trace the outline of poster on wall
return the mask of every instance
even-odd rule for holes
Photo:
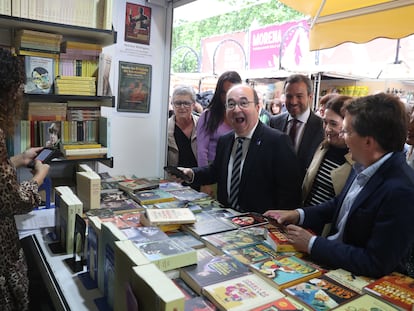
[[[149,113],[150,107],[151,75],[152,71],[152,66],[147,64],[141,64],[119,61],[118,100],[117,111],[141,113]]]
[[[150,41],[151,15],[151,8],[141,5],[126,2],[125,27],[125,36],[124,40],[128,42],[138,43],[143,44],[149,45]]]

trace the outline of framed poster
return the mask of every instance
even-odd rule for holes
[[[117,111],[143,113],[149,113],[150,107],[151,79],[152,69],[151,65],[126,62],[119,61],[118,90],[118,100]]]
[[[141,5],[126,2],[125,23],[125,36],[124,40],[130,42],[139,43],[149,45],[150,41],[151,17],[151,8]]]

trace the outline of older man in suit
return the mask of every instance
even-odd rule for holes
[[[210,165],[203,167],[181,169],[197,184],[207,184],[218,183],[217,193],[219,202],[226,206],[230,206],[240,211],[252,211],[262,213],[270,208],[285,209],[294,209],[300,205],[301,183],[298,160],[293,149],[292,144],[288,136],[280,131],[266,126],[259,120],[258,116],[260,107],[256,91],[248,85],[239,84],[232,87],[227,94],[226,113],[233,130],[219,138],[215,159]]]
[[[323,124],[322,119],[313,112],[310,107],[313,97],[311,80],[306,75],[295,74],[288,77],[285,83],[285,103],[287,112],[278,115],[271,118],[269,125],[273,128],[278,129],[288,134],[291,138],[301,166],[301,177],[303,178],[317,148],[324,138]]]
[[[414,214],[414,171],[407,165],[403,151],[407,128],[407,115],[404,105],[397,97],[382,93],[356,99],[347,106],[342,132],[353,158],[358,165],[339,196],[325,203],[292,211],[269,211],[264,214],[274,218],[280,223],[287,224],[288,236],[297,250],[309,253],[311,258],[332,268],[343,268],[357,275],[364,275],[377,278],[395,271],[406,273],[409,251],[414,241],[414,228],[413,224]],[[330,234],[326,238],[314,235],[303,228],[308,228],[316,232],[324,223],[333,223]]]

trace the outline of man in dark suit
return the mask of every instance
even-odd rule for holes
[[[395,271],[406,273],[407,258],[414,241],[414,171],[407,165],[403,151],[407,130],[407,115],[403,103],[395,96],[382,93],[356,99],[347,106],[342,132],[353,158],[358,165],[339,196],[325,203],[292,211],[269,211],[264,214],[274,218],[280,223],[288,223],[288,236],[298,250],[309,253],[311,258],[332,268],[343,268],[357,275],[364,275],[377,278]],[[312,234],[303,228],[308,228],[316,232],[326,223],[332,222],[331,233],[325,238]]]
[[[285,103],[287,111],[279,115],[272,117],[269,123],[270,127],[278,129],[292,136],[291,138],[301,166],[301,177],[303,178],[317,148],[324,138],[323,123],[322,119],[315,114],[310,108],[313,97],[311,80],[306,75],[295,74],[288,77],[286,81],[284,90],[285,94]]]
[[[191,169],[181,169],[197,184],[207,184],[218,183],[217,193],[219,202],[226,206],[230,206],[241,211],[252,211],[262,213],[270,208],[285,209],[293,209],[299,206],[300,202],[301,184],[298,161],[289,138],[286,134],[266,126],[258,119],[259,109],[259,103],[256,91],[249,86],[240,84],[231,88],[227,93],[226,116],[234,131],[224,135],[218,141],[215,159],[210,165]],[[237,151],[238,141],[242,141],[240,146],[241,162],[238,163]]]

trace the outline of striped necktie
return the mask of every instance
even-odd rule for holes
[[[243,143],[245,139],[245,138],[240,137],[238,138],[237,139],[237,146],[234,158],[232,172],[230,190],[229,202],[231,206],[231,207],[236,208],[238,204],[238,198],[240,179],[240,172],[242,159],[243,149]]]

